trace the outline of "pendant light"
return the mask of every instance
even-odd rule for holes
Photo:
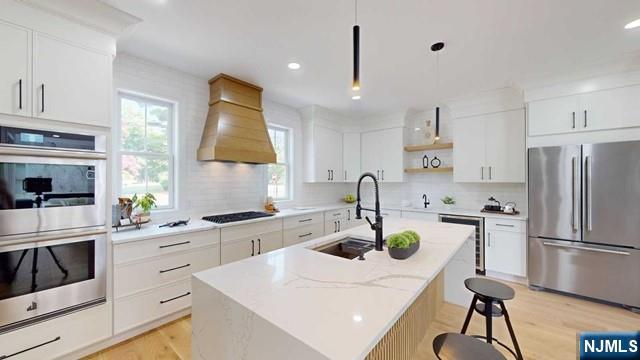
[[[431,51],[436,53],[436,92],[439,91],[439,52],[444,48],[445,44],[442,42],[438,42],[431,45]],[[440,110],[439,106],[436,106],[436,124],[435,141],[438,141],[440,138],[440,134],[439,130],[440,126]]]
[[[358,24],[357,14],[358,12],[358,0],[355,0],[355,23],[353,27],[353,69],[352,90],[356,91],[360,90],[359,66],[360,54],[360,28]]]

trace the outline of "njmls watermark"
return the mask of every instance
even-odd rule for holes
[[[608,359],[615,360],[619,359],[632,360],[640,360],[640,331],[632,332],[588,332],[580,333],[578,341],[579,355],[580,360],[599,360]]]

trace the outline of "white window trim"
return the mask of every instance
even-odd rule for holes
[[[287,163],[275,163],[281,165],[285,165],[287,169],[287,189],[288,197],[285,199],[274,199],[274,201],[281,202],[292,202],[294,199],[293,172],[294,171],[293,166],[294,159],[293,154],[294,145],[293,130],[292,128],[274,123],[267,123],[267,129],[272,128],[278,130],[283,130],[287,131],[288,138],[287,145]],[[267,179],[267,186],[270,179]],[[268,170],[266,173],[268,178]],[[268,187],[267,189],[267,197],[268,195]]]
[[[178,187],[177,180],[177,165],[178,152],[177,141],[178,103],[172,100],[129,90],[118,89],[116,99],[117,104],[116,121],[116,125],[114,133],[115,143],[114,149],[117,153],[116,160],[116,173],[117,195],[118,197],[122,196],[122,155],[128,155],[150,157],[165,158],[169,158],[169,204],[166,206],[159,206],[151,211],[154,212],[170,211],[177,210],[178,196],[177,191]],[[147,103],[166,106],[167,104],[171,105],[172,113],[168,126],[168,154],[145,152],[126,151],[122,149],[121,136],[121,98],[137,100]]]

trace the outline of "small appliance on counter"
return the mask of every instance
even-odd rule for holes
[[[521,213],[516,209],[516,202],[507,202],[503,207],[500,202],[501,201],[496,200],[492,195],[488,200],[491,204],[486,204],[480,212],[491,213],[511,215],[517,215]]]

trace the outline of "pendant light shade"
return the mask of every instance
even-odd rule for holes
[[[360,55],[360,29],[359,25],[354,25],[353,28],[353,71],[352,90],[356,91],[360,90],[359,65]]]
[[[436,52],[436,91],[439,91],[439,76],[440,78],[439,69],[439,52],[444,48],[445,44],[442,42],[439,42],[432,44],[430,48],[432,52]],[[435,115],[435,141],[438,141],[440,138],[440,109],[438,105],[435,109],[436,114]]]
[[[435,125],[435,139],[436,141],[440,139],[440,135],[439,131],[440,127],[440,108],[438,107],[436,107]]]

